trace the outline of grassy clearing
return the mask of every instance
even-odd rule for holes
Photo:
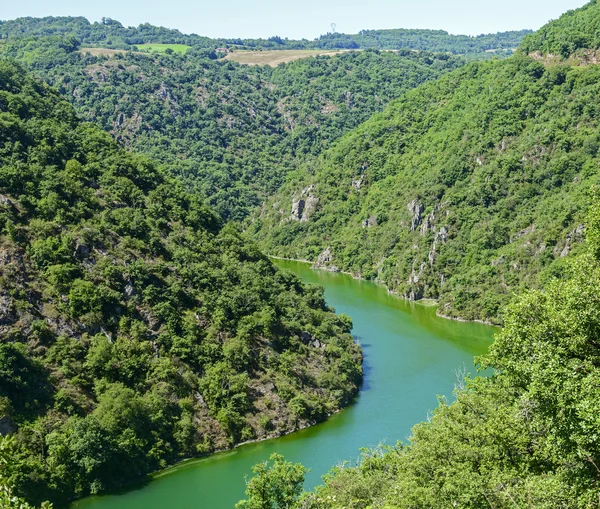
[[[267,65],[274,67],[282,63],[286,63],[305,58],[319,56],[333,56],[350,50],[270,50],[266,51],[241,51],[230,53],[224,58],[230,60],[247,65]]]
[[[148,43],[146,44],[138,44],[137,46],[138,50],[143,51],[165,53],[169,49],[177,53],[186,53],[191,47],[186,45],[180,44],[170,44]]]

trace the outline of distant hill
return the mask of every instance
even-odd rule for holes
[[[212,50],[193,47],[184,54],[148,54],[104,49],[93,54],[72,37],[51,36],[8,39],[0,52],[22,62],[50,84],[60,89],[76,108],[81,117],[99,124],[123,143],[164,163],[169,172],[208,200],[225,220],[242,220],[283,182],[286,174],[317,155],[334,141],[408,90],[465,64],[464,59],[450,55],[408,51],[390,52],[365,51],[349,52],[337,56],[304,59],[275,68],[246,66],[222,59],[216,60]]]
[[[290,40],[275,36],[265,39],[213,39],[193,34],[187,35],[175,30],[144,24],[134,27],[124,27],[120,22],[106,17],[100,22],[91,23],[84,17],[46,17],[44,18],[22,18],[6,21],[0,21],[0,39],[7,39],[25,37],[43,37],[53,35],[76,37],[82,44],[122,49],[131,49],[136,45],[152,43],[173,44],[183,44],[198,48],[214,48],[222,46],[243,49],[374,49],[388,50],[410,49],[468,55],[479,58],[489,58],[491,53],[502,55],[510,54],[531,31],[525,30],[475,36],[451,35],[444,31],[415,29],[364,30],[357,34],[330,33],[313,40]]]
[[[524,30],[474,36],[458,35],[453,35],[441,30],[394,29],[386,30],[363,30],[358,34],[331,33],[320,37],[315,43],[320,48],[376,49],[387,50],[393,50],[402,48],[440,52],[449,52],[454,54],[469,55],[487,53],[510,53],[518,47],[525,36],[533,32],[529,30]]]

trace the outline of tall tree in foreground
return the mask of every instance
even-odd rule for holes
[[[36,509],[15,495],[13,486],[9,479],[11,463],[14,452],[14,439],[11,437],[0,436],[0,508],[5,509]],[[43,502],[40,509],[52,509],[52,505],[47,502]]]
[[[270,457],[271,465],[265,461],[254,466],[252,470],[255,475],[247,484],[246,493],[248,499],[241,501],[236,505],[236,509],[286,509],[294,507],[297,500],[302,492],[305,475],[308,471],[304,466],[298,463],[294,464],[284,460],[283,456],[273,453]]]

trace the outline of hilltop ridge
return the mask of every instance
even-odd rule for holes
[[[198,48],[206,48],[229,47],[233,49],[261,49],[265,50],[306,49],[373,49],[388,50],[411,49],[426,51],[446,52],[464,55],[472,55],[476,58],[489,58],[489,52],[511,53],[531,30],[510,31],[493,34],[484,34],[477,36],[453,35],[441,30],[407,29],[363,30],[358,34],[329,33],[312,40],[292,40],[275,36],[267,38],[248,39],[226,38],[212,38],[191,34],[184,34],[177,30],[153,26],[147,23],[141,24],[137,27],[125,27],[119,21],[104,17],[101,22],[90,23],[85,17],[49,17],[42,18],[19,18],[14,20],[0,21],[0,40],[25,37],[43,37],[52,36],[75,37],[83,44],[120,49],[133,49],[136,45],[154,43],[183,44]]]

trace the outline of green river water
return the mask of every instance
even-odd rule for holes
[[[407,438],[413,425],[427,418],[428,412],[437,406],[437,395],[451,395],[459,371],[466,367],[473,374],[473,357],[485,352],[496,329],[482,324],[456,322],[435,317],[435,308],[407,302],[389,294],[386,289],[373,283],[356,280],[347,275],[312,270],[305,263],[276,260],[277,265],[293,271],[305,281],[324,286],[327,303],[353,318],[353,333],[364,349],[364,382],[360,394],[353,405],[321,424],[277,439],[244,445],[229,452],[218,454],[204,459],[185,462],[154,476],[150,482],[119,494],[87,498],[73,504],[71,509],[230,509],[244,496],[244,477],[251,475],[251,466],[266,459],[274,452],[282,453],[288,460],[302,463],[312,471],[307,475],[306,488],[313,488],[333,465],[346,460],[354,463],[359,455],[359,448],[384,443],[392,445]]]

